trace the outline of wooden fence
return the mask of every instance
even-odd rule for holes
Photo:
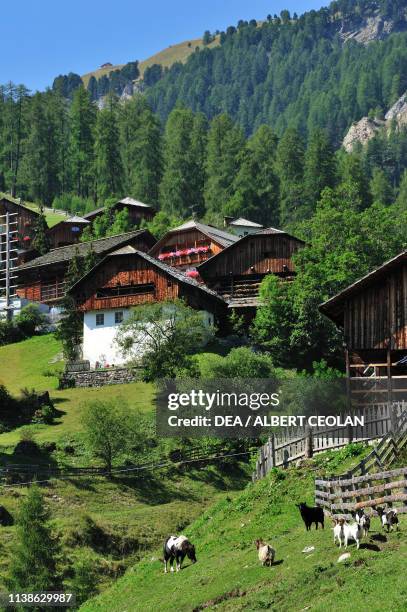
[[[371,452],[360,463],[345,474],[331,478],[315,480],[315,502],[317,506],[323,507],[325,512],[331,516],[347,518],[351,517],[350,511],[359,508],[371,508],[371,514],[376,514],[375,506],[385,504],[391,507],[395,504],[399,513],[407,513],[407,466],[389,471],[382,471],[385,465],[389,466],[399,458],[401,452],[407,448],[407,413],[403,412],[399,418],[397,432],[390,431]]]
[[[256,480],[264,477],[272,468],[281,466],[285,467],[301,458],[310,457],[314,454],[331,449],[338,449],[354,442],[370,441],[383,438],[388,434],[399,427],[400,419],[406,420],[407,412],[404,402],[396,402],[390,405],[386,403],[367,407],[356,412],[357,416],[364,416],[364,427],[359,425],[344,427],[336,427],[321,429],[301,428],[285,430],[281,433],[273,434],[260,449],[252,479]]]

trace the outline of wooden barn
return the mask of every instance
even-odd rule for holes
[[[0,222],[4,221],[4,217],[7,212],[13,214],[9,221],[17,220],[17,226],[13,225],[13,229],[17,229],[17,241],[14,245],[16,252],[17,260],[17,264],[24,262],[34,255],[32,244],[35,234],[35,228],[39,213],[25,206],[19,201],[3,194],[0,199]],[[0,240],[5,240],[5,236],[1,236]]]
[[[272,273],[283,279],[290,280],[295,273],[292,257],[303,245],[303,241],[280,230],[273,228],[266,228],[253,234],[246,235],[200,265],[198,271],[205,284],[218,293],[228,301],[230,308],[238,309],[249,318],[255,314],[255,310],[258,305],[259,289],[260,284],[265,275]]]
[[[16,292],[20,298],[25,298],[31,301],[52,305],[58,302],[65,294],[65,277],[72,257],[76,254],[83,259],[91,248],[98,257],[104,257],[109,253],[123,246],[131,245],[141,251],[148,251],[155,242],[155,239],[148,230],[134,230],[123,234],[83,243],[62,247],[52,250],[46,254],[22,265],[17,270],[19,287]]]
[[[377,403],[392,394],[393,399],[402,399],[407,391],[407,250],[398,255],[351,285],[324,303],[320,307],[321,312],[331,319],[343,332],[348,385],[352,403],[365,404]]]
[[[50,241],[51,247],[53,249],[78,243],[86,226],[90,225],[90,221],[79,216],[75,216],[65,219],[64,219],[49,229],[47,233]]]
[[[119,324],[129,316],[132,307],[147,303],[181,298],[191,307],[202,312],[208,324],[212,324],[224,315],[226,308],[224,301],[212,291],[181,272],[136,249],[130,244],[108,255],[73,287],[70,293],[75,297],[78,310],[84,313],[83,358],[93,364],[119,364],[124,362],[114,342]],[[143,344],[140,340],[140,351]]]
[[[114,212],[120,212],[127,208],[132,225],[139,227],[142,220],[151,221],[156,213],[155,209],[151,206],[142,202],[136,200],[130,197],[125,197],[112,205],[111,210]],[[83,215],[84,219],[92,223],[96,218],[104,214],[106,207],[101,207]]]
[[[215,255],[238,240],[237,236],[212,226],[206,225],[195,220],[191,220],[167,232],[154,246],[150,251],[151,255],[161,261],[169,265],[185,271],[191,277],[199,277],[195,267],[212,256]]]

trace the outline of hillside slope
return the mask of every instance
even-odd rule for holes
[[[202,38],[185,41],[171,45],[164,49],[159,51],[146,59],[139,62],[140,75],[142,78],[146,68],[154,64],[159,64],[165,68],[168,68],[177,62],[184,63],[190,55],[198,48],[203,49]],[[105,75],[108,76],[113,71],[123,68],[124,64],[118,64],[116,65],[100,68],[85,74],[81,78],[86,88],[90,78],[92,76],[98,79]],[[214,41],[207,45],[208,48],[213,48],[219,45],[219,36],[217,36]]]
[[[174,575],[164,575],[159,552],[138,564],[103,595],[86,603],[82,608],[83,612],[141,610],[163,610],[196,611],[205,609],[258,611],[262,609],[291,612],[309,609],[323,611],[390,610],[394,612],[405,610],[407,591],[404,574],[407,557],[406,525],[402,523],[401,532],[382,537],[377,519],[373,520],[369,539],[362,544],[358,552],[353,544],[349,549],[351,556],[349,562],[338,564],[339,550],[333,546],[331,526],[327,521],[325,530],[306,532],[295,504],[303,500],[313,503],[313,479],[318,471],[326,472],[332,465],[339,473],[348,467],[351,460],[343,458],[350,452],[346,449],[340,452],[323,455],[303,469],[276,470],[262,481],[248,485],[244,492],[222,500],[207,510],[186,531],[197,548],[198,564],[191,565],[186,561],[184,570]],[[259,566],[254,542],[259,536],[276,548],[276,564],[269,569]],[[300,552],[307,546],[314,546],[316,550],[307,554]]]

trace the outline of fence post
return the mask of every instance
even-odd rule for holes
[[[266,475],[265,456],[264,452],[264,448],[263,445],[260,449],[260,478],[264,478]]]
[[[275,456],[275,435],[274,432],[268,440],[269,450],[269,452],[271,467],[275,467],[276,463]]]
[[[305,429],[305,458],[310,459],[308,458],[312,458],[313,454],[313,436],[311,427],[308,424]]]

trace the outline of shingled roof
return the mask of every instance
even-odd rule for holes
[[[114,207],[119,204],[141,208],[145,208],[152,209],[152,206],[139,201],[134,199],[130,197],[126,197],[116,202],[112,205],[114,209]],[[106,209],[106,207],[100,207],[93,210],[83,215],[84,219],[89,219],[104,212]]]
[[[119,257],[125,255],[135,255],[140,257],[151,264],[155,267],[161,270],[173,278],[183,283],[191,286],[200,290],[221,302],[225,303],[225,300],[214,291],[210,289],[206,286],[187,276],[179,270],[166,264],[146,253],[138,250],[130,245],[128,245],[108,254],[99,262],[85,275],[71,287],[71,291],[73,291],[77,288],[94,273],[97,269],[103,265],[106,260],[112,257]]]
[[[54,249],[43,255],[18,267],[18,271],[22,271],[34,268],[70,261],[77,253],[79,257],[85,257],[90,247],[92,247],[95,254],[103,254],[126,245],[135,238],[144,234],[149,237],[152,241],[154,240],[150,232],[144,229],[138,229],[129,232],[96,240],[65,246]]]
[[[157,252],[157,251],[170,235],[190,230],[191,229],[196,229],[209,238],[218,244],[223,247],[227,247],[239,240],[239,237],[235,235],[212,226],[204,224],[194,220],[190,220],[177,227],[170,230],[154,245],[150,251]]]

